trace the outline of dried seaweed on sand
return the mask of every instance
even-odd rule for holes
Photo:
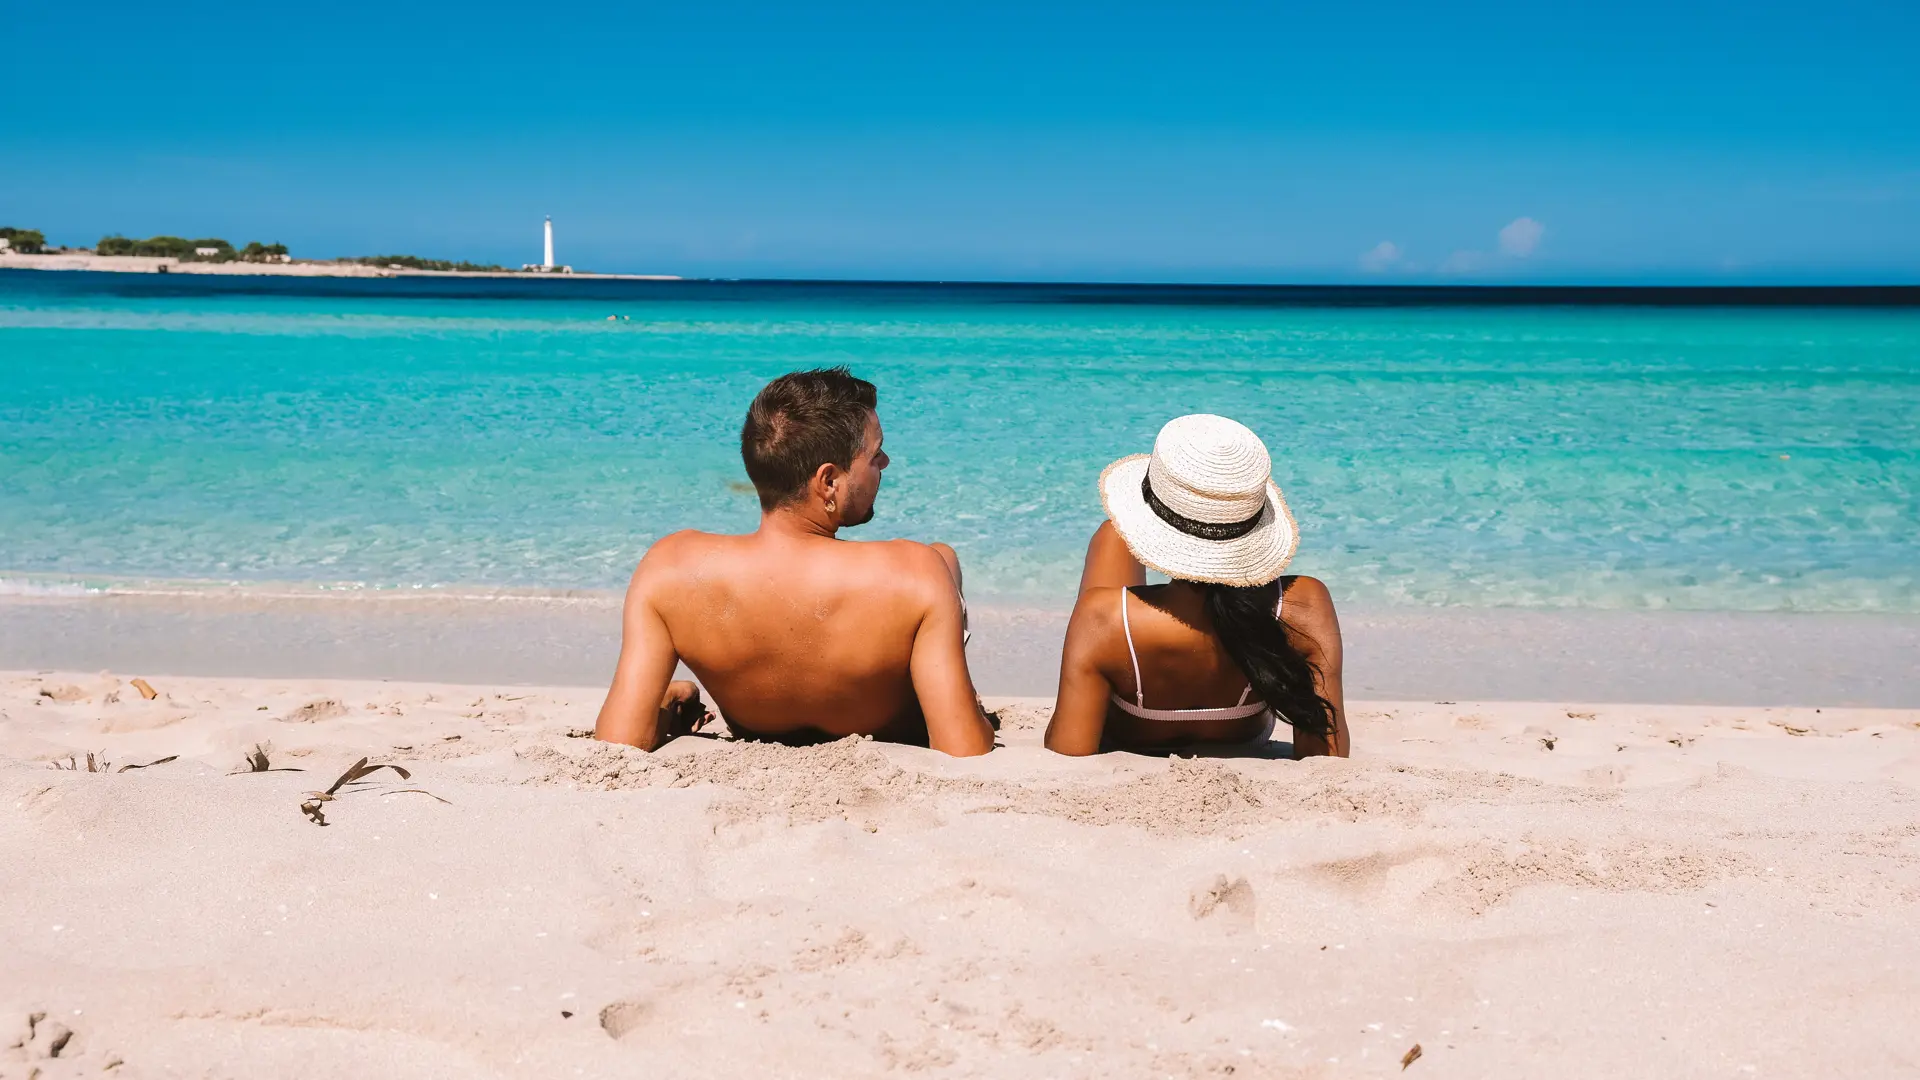
[[[346,771],[325,791],[308,792],[308,798],[300,804],[300,811],[316,824],[323,826],[328,824],[321,805],[336,799],[364,778],[382,769],[392,769],[402,780],[411,778],[411,773],[403,767],[392,763],[370,764],[370,758],[363,757]],[[411,793],[424,794],[443,803],[448,801],[422,789],[399,789],[388,794]]]
[[[307,799],[300,804],[300,812],[315,824],[326,824],[326,816],[321,809],[321,803],[329,803],[343,794],[345,787],[384,769],[392,769],[403,780],[411,780],[413,773],[409,773],[397,765],[369,765],[370,757],[362,757],[322,792],[307,792]],[[419,792],[424,796],[433,792]]]
[[[301,768],[284,766],[276,767],[272,766],[269,758],[270,744],[262,743],[256,745],[243,759],[243,767],[228,775],[235,775],[249,773],[259,773],[275,771],[305,771]]]
[[[91,773],[124,772],[136,769],[142,769],[171,762],[177,760],[178,755],[171,755],[145,763],[121,765],[116,771],[110,762],[101,754],[90,752],[85,756],[84,769],[76,754],[70,754],[65,764],[57,760],[50,763],[54,769],[66,771],[85,771]]]

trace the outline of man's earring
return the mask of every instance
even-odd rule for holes
[[[830,513],[836,512],[836,503],[833,499],[829,499],[825,505],[825,510]]]

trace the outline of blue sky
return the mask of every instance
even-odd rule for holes
[[[538,259],[540,216],[554,215],[561,259],[585,268],[699,275],[1214,281],[1920,281],[1920,3],[1440,4],[832,3],[703,0],[701,4],[280,3],[125,4],[7,0],[6,92],[0,94],[0,224],[43,228],[56,243],[89,244],[108,232],[277,240],[308,256],[395,252],[512,263]]]

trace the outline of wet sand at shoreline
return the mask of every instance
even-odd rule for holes
[[[1349,695],[1385,699],[1566,700],[1695,704],[1920,707],[1920,617],[1872,614],[1351,607],[1342,609]],[[488,598],[401,592],[321,594],[293,589],[269,593],[211,587],[197,591],[71,596],[0,595],[0,669],[145,670],[164,674],[395,679],[476,683],[595,685],[607,680],[618,647],[619,596],[609,593],[504,593]],[[1054,692],[1066,612],[975,598],[970,661],[981,693],[1039,695]]]

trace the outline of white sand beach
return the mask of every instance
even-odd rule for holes
[[[585,739],[601,690],[145,675],[151,701],[124,675],[26,671],[0,676],[0,956],[0,1076],[880,1076],[1898,1076],[1920,1069],[1912,1031],[1920,994],[1920,710],[1356,701],[1353,760],[1064,759],[1038,747],[1045,701],[997,699],[1005,748],[971,761],[857,739],[803,750],[691,737],[650,755]],[[318,803],[324,827],[300,808],[361,758],[392,765]]]

